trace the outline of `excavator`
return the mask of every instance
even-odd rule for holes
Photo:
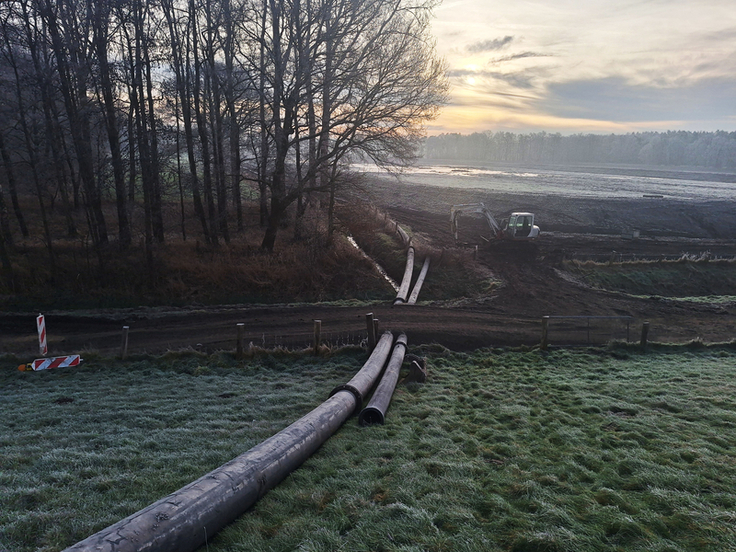
[[[534,225],[534,214],[527,212],[513,212],[508,219],[502,221],[503,225],[499,224],[487,208],[483,203],[453,205],[451,209],[451,229],[456,241],[458,238],[458,220],[461,215],[480,215],[484,217],[488,223],[493,233],[494,239],[501,239],[519,241],[527,241],[536,239],[539,236],[540,230],[538,226]]]

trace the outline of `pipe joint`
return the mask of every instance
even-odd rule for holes
[[[329,396],[330,398],[339,392],[346,391],[350,393],[354,396],[356,405],[354,411],[351,415],[357,414],[361,411],[363,402],[363,396],[361,392],[354,386],[348,383],[336,386],[330,393]]]

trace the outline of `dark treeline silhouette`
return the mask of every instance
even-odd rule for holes
[[[567,164],[574,163],[589,163],[668,166],[695,166],[716,169],[736,169],[736,132],[703,132],[669,131],[664,133],[656,132],[632,133],[621,135],[576,134],[568,136],[543,132],[527,134],[518,134],[507,132],[486,132],[467,135],[457,134],[444,134],[427,138],[425,149],[425,158],[494,162]]]
[[[310,193],[322,193],[331,209],[336,191],[344,181],[345,160],[357,153],[381,164],[406,163],[421,147],[423,122],[435,115],[447,92],[443,66],[426,35],[434,0],[20,0],[3,0],[0,4],[0,256],[6,270],[12,269],[9,255],[18,236],[25,238],[41,227],[50,265],[55,263],[55,241],[82,235],[100,252],[113,243],[123,249],[142,240],[148,249],[178,230],[186,240],[186,220],[195,219],[205,242],[216,246],[244,227],[243,190],[249,183],[260,199],[264,249],[271,251],[290,206],[297,205],[296,216],[303,214]],[[181,221],[173,225],[164,215],[172,204],[180,207]]]

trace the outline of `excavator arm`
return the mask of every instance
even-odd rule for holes
[[[457,241],[458,235],[458,218],[464,214],[480,214],[485,217],[488,223],[496,237],[500,237],[503,235],[503,231],[501,227],[483,203],[477,203],[473,204],[466,204],[454,205],[451,209],[451,232]]]

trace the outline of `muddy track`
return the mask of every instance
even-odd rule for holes
[[[669,205],[648,200],[577,200],[506,195],[393,185],[376,187],[370,200],[436,250],[457,247],[449,231],[449,207],[454,203],[481,201],[496,206],[501,217],[513,208],[534,211],[544,235],[533,248],[511,249],[506,244],[487,246],[481,239],[477,263],[493,273],[504,283],[486,297],[426,306],[390,306],[394,296],[387,295],[385,302],[357,307],[342,307],[321,305],[130,310],[80,313],[46,313],[51,354],[93,351],[113,355],[119,351],[122,325],[130,326],[130,353],[154,353],[191,348],[208,352],[235,349],[236,323],[245,323],[245,344],[264,345],[307,346],[311,339],[314,318],[322,320],[323,335],[335,344],[360,340],[365,327],[365,313],[372,312],[380,321],[380,328],[407,332],[410,345],[437,343],[456,351],[488,346],[535,345],[540,339],[542,315],[599,316],[631,316],[637,333],[643,320],[651,323],[650,338],[655,341],[682,342],[699,338],[712,343],[736,339],[736,308],[633,297],[585,287],[565,277],[558,269],[560,258],[574,256],[642,255],[651,257],[708,251],[715,255],[736,256],[736,231],[724,223],[710,228],[704,221],[733,221],[733,202]],[[37,352],[34,315],[0,314],[1,350],[31,357]],[[641,230],[641,239],[626,239],[623,234],[632,228]]]

